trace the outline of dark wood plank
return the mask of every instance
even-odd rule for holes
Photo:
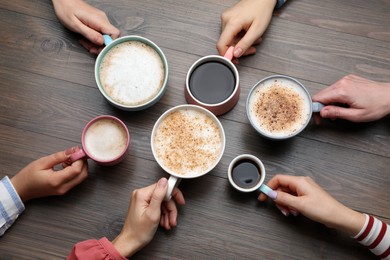
[[[252,153],[263,160],[267,171],[267,180],[278,173],[311,176],[337,199],[356,210],[372,214],[389,223],[390,215],[388,168],[390,160],[389,118],[364,125],[325,121],[320,127],[312,124],[301,134],[289,141],[274,143],[262,139],[249,124],[244,110],[248,92],[257,81],[272,74],[288,74],[300,80],[313,94],[347,74],[354,73],[375,80],[390,81],[389,67],[390,55],[388,17],[390,2],[386,0],[324,1],[317,3],[307,0],[290,0],[284,8],[277,11],[257,55],[242,59],[238,68],[240,75],[241,95],[239,103],[232,111],[220,117],[227,136],[227,145],[224,156],[215,169],[205,176],[194,180],[184,180],[180,185],[188,204],[179,209],[179,227],[169,232],[158,230],[154,239],[148,246],[135,255],[135,259],[165,258],[172,259],[372,259],[373,255],[349,237],[300,216],[285,218],[270,201],[261,204],[256,200],[257,194],[242,194],[232,189],[228,183],[226,171],[231,159],[240,153]],[[111,21],[122,30],[122,35],[135,34],[149,38],[158,44],[166,54],[170,65],[170,78],[167,92],[158,104],[147,110],[133,113],[117,110],[107,103],[97,88],[94,79],[94,56],[88,54],[78,43],[80,37],[66,30],[54,16],[51,0],[16,1],[0,1],[0,27],[3,36],[0,40],[0,176],[12,176],[27,164],[39,157],[79,144],[82,128],[93,117],[102,114],[110,114],[121,118],[129,128],[131,136],[131,146],[125,161],[115,167],[103,167],[89,161],[89,179],[63,196],[38,199],[27,203],[26,210],[0,240],[1,259],[64,259],[76,241],[105,236],[112,240],[121,229],[132,190],[149,185],[166,175],[154,160],[150,147],[150,134],[155,121],[168,108],[185,103],[183,88],[187,70],[195,60],[202,56],[216,53],[215,45],[220,33],[220,13],[238,1],[231,0],[185,1],[88,1],[106,11]]]

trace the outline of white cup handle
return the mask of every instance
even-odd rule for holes
[[[168,182],[168,189],[164,199],[164,201],[169,201],[171,199],[172,195],[173,189],[178,186],[181,180],[181,178],[178,178],[174,176],[170,176]]]

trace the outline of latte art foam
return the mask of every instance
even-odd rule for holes
[[[250,116],[260,130],[269,136],[278,137],[283,137],[293,135],[305,126],[309,117],[311,101],[308,98],[304,90],[294,82],[288,80],[278,79],[271,79],[258,85],[251,95],[249,106]]]
[[[99,161],[109,161],[114,159],[118,157],[125,151],[127,143],[127,134],[125,129],[119,123],[114,120],[110,119],[99,119],[87,128],[84,139],[84,144],[86,149],[91,156],[95,159]]]
[[[165,69],[163,61],[157,52],[151,47],[143,42],[135,41],[126,41],[118,44],[110,49],[103,58],[100,65],[100,70],[99,74],[101,83],[106,93],[115,101],[123,105],[127,105],[132,106],[144,104],[153,99],[159,92],[163,86]]]
[[[207,115],[198,111],[189,109],[183,109],[174,111],[164,118],[158,126],[153,137],[155,156],[163,166],[176,174],[185,175],[199,174],[207,171],[217,163],[223,150],[223,137],[217,124]]]

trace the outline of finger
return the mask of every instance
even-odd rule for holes
[[[246,52],[241,55],[242,56],[252,55],[256,53],[256,51],[257,51],[255,47],[250,47],[245,51]]]
[[[244,53],[246,53],[249,48],[260,38],[263,32],[263,30],[261,30],[260,24],[254,23],[253,23],[242,39],[236,44],[235,49],[234,56],[237,58],[241,57]],[[253,52],[254,46],[253,48],[252,46],[252,54]]]
[[[92,43],[88,40],[84,38],[82,39],[80,39],[79,42],[81,45],[91,53],[94,54],[96,53],[92,53],[91,49],[92,50],[93,49],[97,50],[97,46],[96,45]]]
[[[54,173],[51,177],[57,180],[56,183],[64,184],[69,182],[75,179],[81,174],[82,174],[85,169],[86,162],[82,160],[78,160],[71,165],[61,170],[54,172]],[[83,179],[85,172],[81,178],[82,179]]]
[[[180,205],[184,205],[185,204],[185,200],[183,194],[179,188],[175,187],[172,192],[172,198],[176,203]]]
[[[326,118],[336,119],[337,118],[345,119],[354,122],[359,122],[361,117],[361,109],[348,108],[344,108],[344,107],[330,105],[323,108],[320,112],[321,117]]]
[[[80,173],[76,175],[75,176],[74,178],[64,184],[62,188],[64,190],[60,193],[65,193],[81,183],[88,177],[88,166],[87,161],[79,161],[83,163],[83,166]]]
[[[47,169],[52,168],[57,165],[62,163],[67,162],[67,161],[72,153],[76,151],[77,148],[75,147],[71,147],[73,148],[70,148],[65,151],[56,152],[56,153],[38,159],[40,166],[41,164],[43,168]]]
[[[217,49],[220,55],[224,55],[229,47],[233,44],[233,41],[235,37],[242,29],[242,27],[234,25],[232,23],[228,23],[230,24],[227,24],[222,32],[220,37],[217,43]]]
[[[84,23],[81,21],[77,19],[75,19],[75,31],[83,36],[92,43],[96,45],[100,46],[104,44],[104,39],[101,33],[102,32],[97,31],[94,29],[88,26]]]
[[[156,185],[150,200],[149,207],[150,208],[152,212],[154,212],[159,215],[162,202],[167,192],[168,186],[168,182],[166,178],[161,178]]]
[[[290,212],[289,208],[290,209],[292,209],[296,212],[297,212],[296,209],[299,208],[298,205],[299,201],[299,197],[298,197],[282,191],[280,191],[282,190],[278,191],[278,195],[276,199],[275,198],[275,203],[285,209],[285,213]]]
[[[271,178],[271,179],[267,184],[271,189],[275,190],[280,189],[284,190],[288,190],[292,192],[296,193],[297,188],[299,184],[299,180],[298,177],[294,176],[278,174]]]

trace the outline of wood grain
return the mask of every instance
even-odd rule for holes
[[[139,259],[375,259],[370,252],[345,235],[301,216],[285,218],[270,200],[262,204],[256,200],[258,193],[242,194],[230,187],[226,173],[230,161],[239,154],[248,153],[256,155],[264,162],[267,173],[266,181],[279,173],[310,176],[341,202],[354,209],[372,214],[390,223],[390,202],[388,193],[390,156],[389,118],[366,124],[355,124],[342,121],[323,121],[321,125],[310,124],[299,136],[284,142],[270,142],[260,137],[251,126],[246,116],[245,104],[249,90],[261,79],[272,74],[285,74],[298,78],[312,95],[348,74],[355,74],[375,80],[390,82],[390,39],[389,0],[320,1],[291,0],[282,9],[275,11],[272,22],[255,54],[241,59],[237,67],[240,75],[241,97],[235,108],[219,118],[225,130],[227,146],[222,160],[208,175],[192,180],[183,180],[180,185],[188,203],[179,209],[178,227],[171,231],[158,230],[152,242],[132,258]],[[0,41],[0,177],[14,175],[28,163],[40,157],[80,144],[81,133],[85,124],[96,115],[109,114],[121,118],[129,128],[131,139],[130,149],[124,162],[112,167],[102,167],[89,160],[89,178],[64,196],[37,199],[27,203],[25,211],[0,240],[0,259],[64,259],[77,241],[105,236],[114,239],[121,229],[132,190],[154,183],[163,176],[168,177],[155,161],[150,148],[150,135],[154,123],[163,112],[174,106],[186,103],[183,90],[186,75],[191,64],[204,55],[217,54],[216,45],[220,32],[220,13],[237,2],[232,0],[174,1],[128,1],[123,0],[101,1],[92,0],[88,2],[105,11],[112,22],[125,35],[135,34],[149,38],[159,45],[168,58],[170,72],[168,88],[162,99],[151,108],[138,112],[125,112],[112,107],[99,92],[94,79],[94,64],[96,57],[87,53],[78,42],[81,37],[69,31],[61,25],[56,17],[50,0],[14,1],[0,0],[0,27],[2,34]]]

